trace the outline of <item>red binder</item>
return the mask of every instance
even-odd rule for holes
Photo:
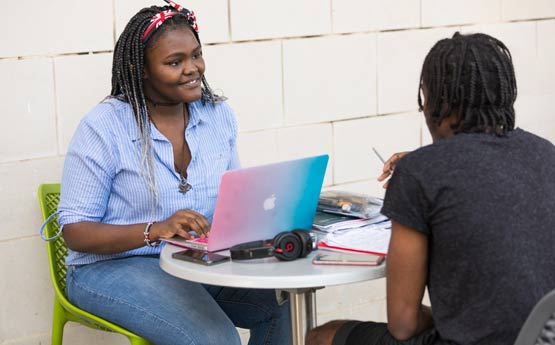
[[[372,254],[376,255],[387,256],[387,253],[375,252],[371,251],[367,251],[349,248],[340,247],[331,245],[329,245],[323,241],[322,241],[318,243],[318,247],[321,248],[325,249],[341,251],[355,253],[361,253]]]

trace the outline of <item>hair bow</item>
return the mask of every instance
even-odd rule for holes
[[[196,19],[194,12],[187,9],[171,0],[163,0],[167,3],[177,11],[165,10],[153,16],[150,20],[150,24],[145,31],[142,37],[142,41],[146,41],[152,33],[168,19],[176,15],[181,14],[185,15],[188,21],[190,26],[198,33],[198,27]]]

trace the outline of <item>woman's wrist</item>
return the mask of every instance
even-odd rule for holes
[[[153,231],[153,227],[156,222],[150,222],[145,225],[145,227],[143,232],[144,240],[145,244],[149,247],[157,247],[159,244],[159,236],[157,236],[155,231]]]

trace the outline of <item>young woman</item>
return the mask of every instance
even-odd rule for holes
[[[274,290],[237,289],[203,285],[179,279],[165,273],[159,268],[160,239],[177,235],[188,239],[193,231],[202,237],[208,235],[221,175],[227,170],[239,167],[236,147],[237,125],[232,111],[222,99],[213,94],[204,77],[205,66],[194,13],[168,0],[171,6],[143,8],[130,20],[116,44],[113,62],[111,95],[88,113],[80,124],[69,147],[64,167],[58,220],[63,227],[64,238],[70,249],[68,257],[67,294],[72,303],[121,326],[157,344],[241,344],[235,327],[251,329],[250,344],[283,344],[291,339],[288,303],[278,303]]]

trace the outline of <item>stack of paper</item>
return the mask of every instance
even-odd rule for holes
[[[382,222],[388,220],[388,218],[380,214],[375,217],[371,218],[360,218],[336,214],[319,211],[317,211],[313,222],[313,228],[326,232],[332,232],[346,230],[360,227],[368,225]]]
[[[320,247],[330,249],[337,249],[337,250],[386,255],[388,250],[391,231],[391,221],[385,221],[380,223],[367,225],[362,227],[347,230],[328,233],[325,237],[319,244]]]

